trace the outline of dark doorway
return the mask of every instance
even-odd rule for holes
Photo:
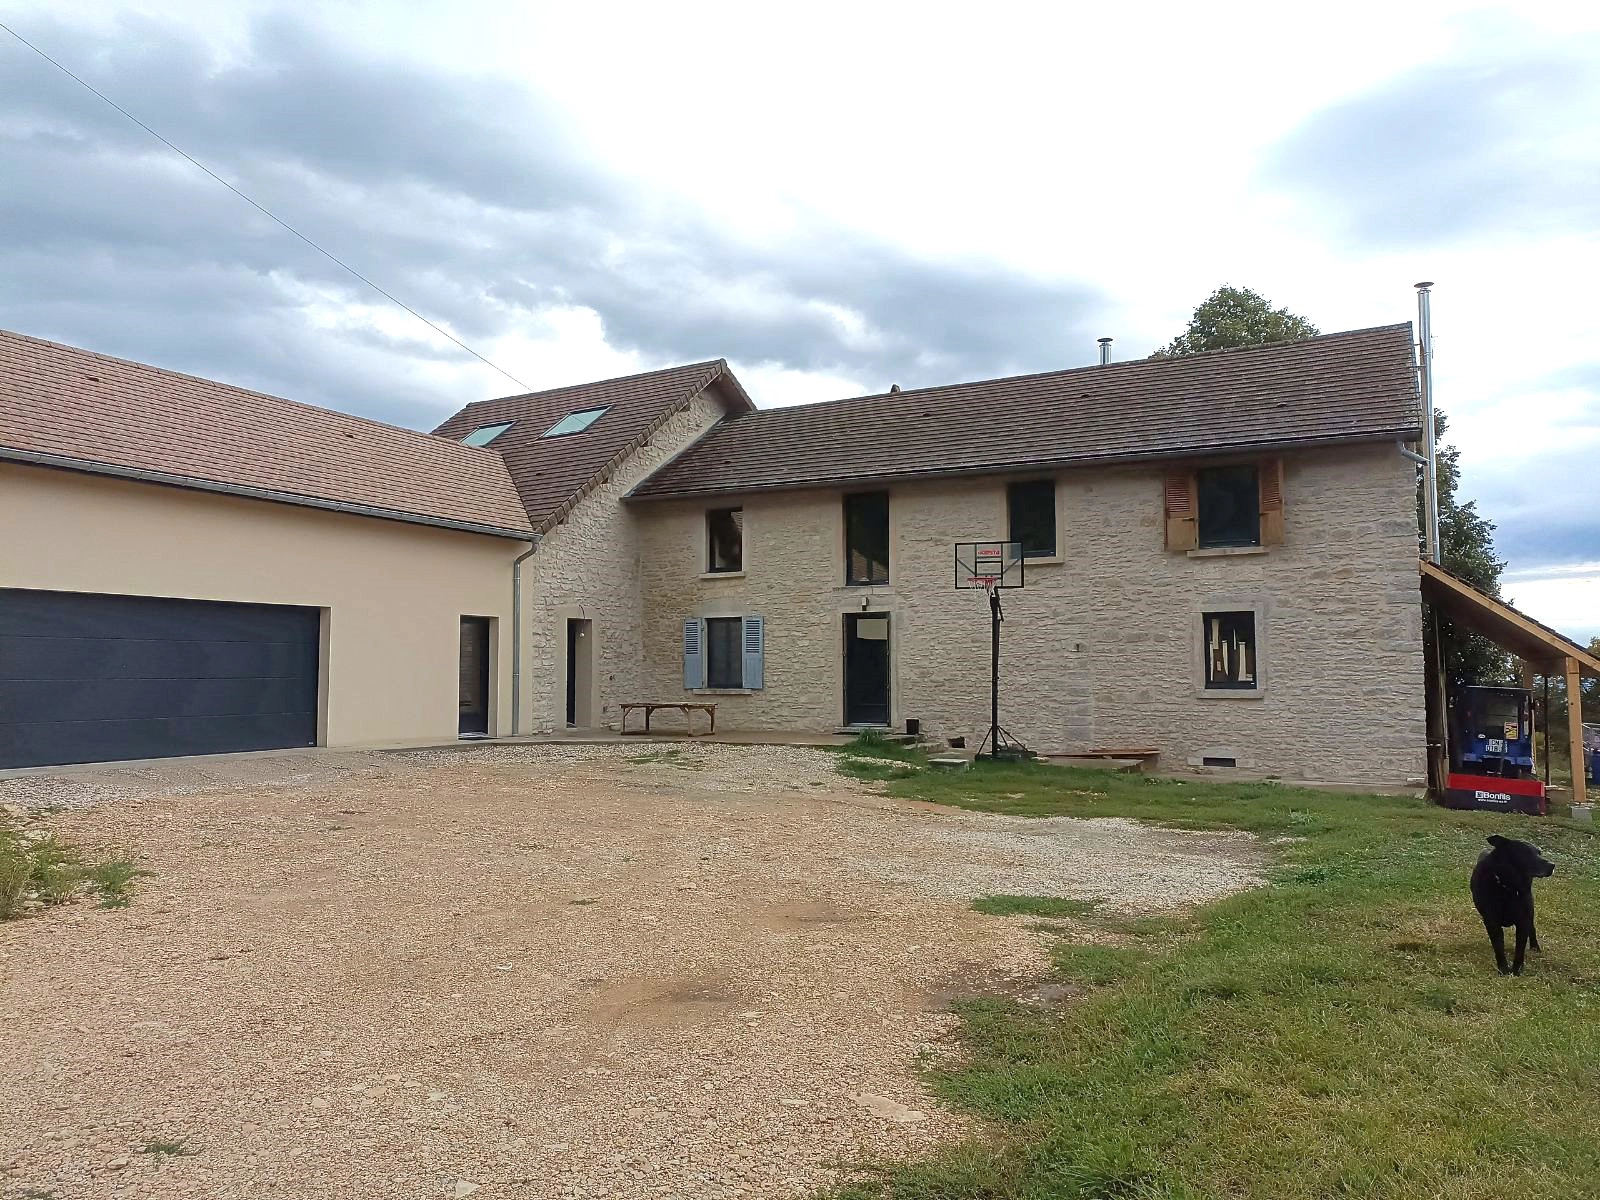
[[[582,619],[567,619],[566,693],[565,723],[570,727],[588,728],[592,725],[593,635],[591,621]]]
[[[459,708],[459,735],[465,737],[486,736],[488,732],[489,685],[489,619],[480,617],[462,617],[460,624]]]
[[[312,746],[317,740],[321,614],[318,609],[168,598],[0,589],[0,768]]]
[[[888,726],[890,717],[890,660],[889,615],[880,613],[845,615],[845,724],[850,725]]]

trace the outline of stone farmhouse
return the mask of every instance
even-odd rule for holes
[[[977,741],[988,726],[989,618],[983,593],[954,588],[954,543],[992,538],[1022,542],[1027,586],[1005,596],[1002,721],[1035,751],[1062,753],[1111,746],[1158,748],[1161,767],[1237,767],[1292,778],[1395,782],[1422,778],[1426,747],[1414,464],[1401,451],[1421,436],[1412,332],[1406,323],[1192,358],[1134,361],[760,411],[722,360],[470,404],[427,435],[17,334],[0,334],[0,767],[310,745],[355,746],[617,727],[622,703],[715,702],[719,729],[821,732],[872,725]]]

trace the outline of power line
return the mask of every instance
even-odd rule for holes
[[[387,291],[372,280],[315,242],[179,147],[6,24],[0,21],[0,28],[179,156],[226,188],[259,212],[358,280],[474,357],[526,391],[533,391],[531,386],[497,365],[440,326]]]

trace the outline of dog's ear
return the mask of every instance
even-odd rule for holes
[[[1491,846],[1500,847],[1509,844],[1509,840],[1501,835],[1497,834],[1488,835],[1487,841]]]

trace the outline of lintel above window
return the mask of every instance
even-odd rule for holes
[[[506,422],[482,426],[472,431],[460,439],[465,444],[475,446],[485,446],[497,438],[511,427],[512,422]]]
[[[608,406],[575,411],[563,417],[541,436],[545,438],[552,438],[566,436],[582,432],[587,429],[608,411]]]

